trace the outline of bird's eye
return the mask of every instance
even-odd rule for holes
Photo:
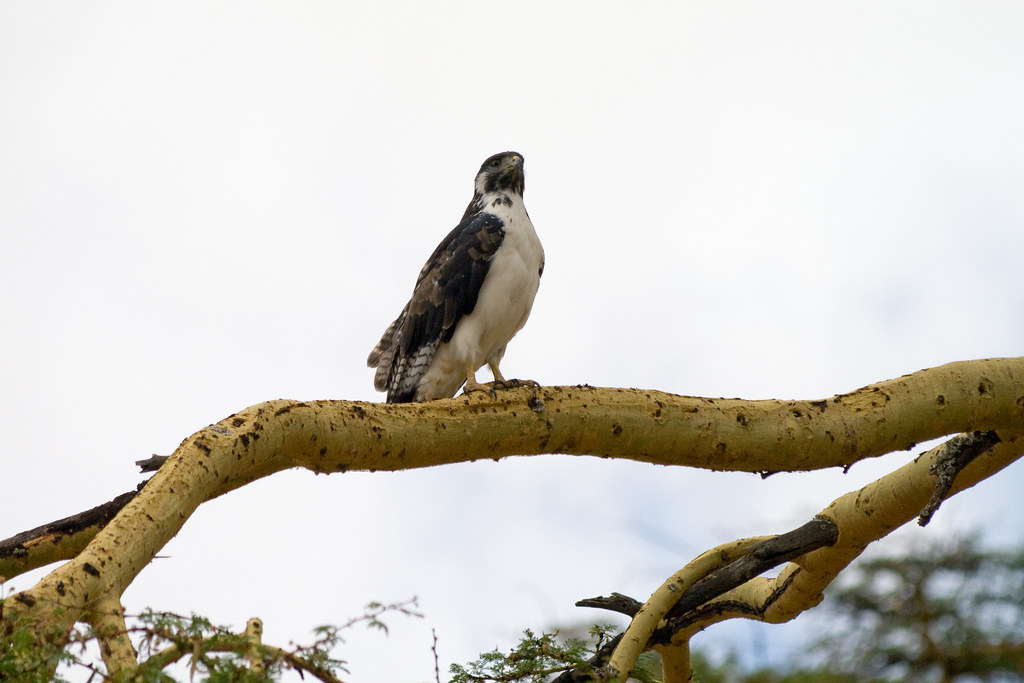
[[[499,158],[495,158],[490,162],[490,166],[494,168],[496,168],[500,167],[501,163],[501,159]]]

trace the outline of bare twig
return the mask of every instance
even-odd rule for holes
[[[935,489],[930,499],[918,515],[918,524],[923,527],[927,525],[948,494],[959,472],[977,457],[1001,441],[995,431],[975,432],[957,435],[944,443],[943,449],[930,469],[930,473],[936,476]]]

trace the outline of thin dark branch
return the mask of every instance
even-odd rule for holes
[[[433,640],[432,650],[434,658],[435,670],[435,679],[436,683],[441,683],[440,679],[439,662],[438,649],[437,651],[438,640],[435,629],[431,628]]]
[[[0,542],[0,571],[7,571],[14,575],[48,563],[73,556],[61,551],[54,552],[54,546],[78,534],[91,534],[78,539],[83,545],[118,514],[141,490],[148,480],[140,483],[135,491],[126,492],[107,502],[80,513],[22,532]],[[155,471],[170,457],[154,455],[148,459],[136,461],[143,473]]]
[[[146,459],[135,461],[135,464],[140,467],[141,473],[154,472],[158,470],[170,456],[164,456],[153,454],[151,457]]]
[[[588,607],[604,609],[617,612],[632,617],[636,614],[644,604],[628,596],[614,592],[608,597],[597,597],[578,601],[575,605],[579,607]]]
[[[749,553],[699,580],[682,593],[678,602],[666,613],[667,625],[659,629],[652,637],[652,643],[668,643],[672,634],[690,623],[700,612],[701,606],[766,571],[816,549],[834,544],[839,536],[838,526],[830,520],[816,517],[795,530],[774,537],[753,547]],[[633,617],[643,605],[631,597],[615,593],[608,597],[591,598],[577,602],[577,606],[594,607],[615,611]],[[773,595],[769,600],[769,604],[779,596]],[[786,589],[782,586],[778,594]]]
[[[959,472],[976,458],[1000,442],[1000,438],[995,431],[976,431],[955,436],[943,444],[942,451],[936,458],[929,472],[937,477],[933,494],[918,516],[918,524],[923,527],[927,525],[948,494]]]
[[[564,672],[554,679],[551,683],[582,683],[601,680],[598,675],[607,664],[624,634],[619,634],[600,647],[586,663]]]
[[[131,500],[136,496],[142,485],[137,490],[124,493],[112,500],[88,510],[35,528],[18,534],[0,542],[0,559],[12,557],[22,557],[30,553],[27,545],[47,541],[57,543],[63,538],[83,531],[91,527],[102,528]]]
[[[838,525],[828,519],[816,517],[807,523],[796,529],[777,536],[754,546],[751,552],[694,583],[682,595],[679,601],[665,616],[670,619],[681,616],[707,602],[727,592],[766,571],[813,550],[834,544],[839,535]]]

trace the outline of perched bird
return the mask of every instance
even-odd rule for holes
[[[474,372],[487,363],[497,382],[506,383],[498,367],[509,341],[524,325],[530,313],[544,266],[544,252],[523,202],[524,182],[523,157],[514,151],[489,156],[476,174],[474,195],[459,224],[441,241],[420,272],[410,300],[367,358],[368,367],[375,367],[374,387],[379,391],[386,391],[389,404],[452,397],[465,382],[466,392],[479,389]]]

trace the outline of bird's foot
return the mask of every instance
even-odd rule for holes
[[[537,382],[533,380],[509,379],[503,379],[501,380],[495,379],[492,384],[496,389],[503,390],[525,387],[530,387],[536,389],[540,389],[541,385]]]
[[[471,383],[467,382],[464,386],[462,390],[463,395],[467,395],[474,392],[486,392],[490,393],[491,397],[496,399],[497,395],[494,387],[489,384],[475,382]]]

